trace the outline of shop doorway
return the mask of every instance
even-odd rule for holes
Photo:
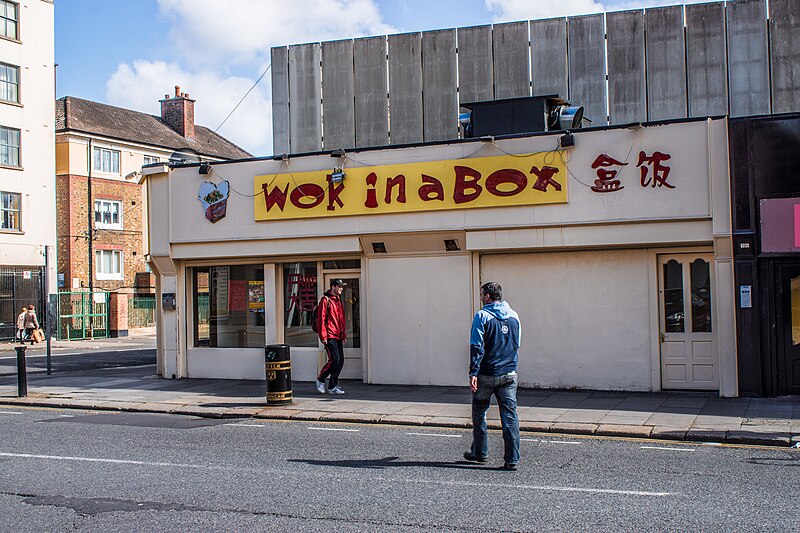
[[[712,266],[713,258],[712,254],[677,254],[659,256],[659,286],[661,369],[661,384],[663,389],[708,390],[718,390],[718,369],[713,328],[712,302],[713,272]]]
[[[776,321],[778,381],[779,394],[800,394],[800,265],[777,265],[776,270],[777,293],[776,304]]]
[[[324,278],[324,287],[330,287],[331,279],[342,279],[346,284],[342,297],[346,326],[346,340],[344,348],[345,363],[340,378],[363,380],[362,351],[361,324],[361,296],[360,273],[350,273],[337,272],[335,273],[325,273]]]

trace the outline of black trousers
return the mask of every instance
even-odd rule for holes
[[[322,382],[329,378],[329,390],[337,386],[339,375],[343,368],[344,362],[343,341],[340,339],[330,339],[324,343],[327,355],[327,362],[323,367],[318,377],[318,381]]]

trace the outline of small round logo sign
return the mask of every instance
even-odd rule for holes
[[[507,334],[509,331],[509,329],[507,325],[503,325],[501,328],[501,332],[504,334]]]

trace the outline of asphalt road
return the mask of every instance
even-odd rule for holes
[[[140,342],[131,341],[122,346],[109,346],[99,342],[95,345],[85,343],[80,346],[59,347],[51,350],[51,367],[53,372],[63,372],[118,367],[138,366],[156,363],[156,351],[149,339]],[[47,367],[46,362],[46,349],[42,343],[34,346],[26,345],[26,365],[29,373],[45,372]],[[0,352],[0,376],[15,376],[17,372],[16,365],[16,353],[14,349],[18,344],[5,344]]]
[[[1,409],[0,418],[0,531],[382,531],[617,531],[621,530],[676,531],[796,531],[800,522],[796,493],[800,476],[800,450],[791,450],[554,436],[526,437],[522,444],[522,464],[517,472],[500,471],[501,436],[491,434],[492,461],[484,467],[459,461],[471,438],[468,431],[407,427],[201,419],[182,416],[127,413],[95,413],[41,409]]]

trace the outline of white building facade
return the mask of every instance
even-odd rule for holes
[[[724,396],[737,396],[727,128],[726,119],[700,119],[640,127],[594,129],[575,133],[575,146],[558,150],[560,134],[543,134],[503,139],[460,141],[353,152],[215,163],[212,169],[195,166],[145,168],[148,200],[149,256],[161,297],[158,343],[159,370],[165,377],[265,379],[264,344],[292,345],[292,378],[303,382],[315,379],[323,352],[308,324],[310,311],[333,277],[348,282],[344,296],[348,328],[343,377],[381,384],[460,385],[467,383],[469,328],[481,283],[496,281],[504,287],[504,297],[521,316],[520,384],[528,387],[642,391],[675,389],[717,391]],[[343,168],[346,178],[338,184],[333,167]]]
[[[54,50],[54,7],[52,1],[42,0],[1,1],[0,5],[0,301],[3,310],[0,319],[0,338],[13,338],[17,314],[23,305],[35,304],[41,319],[47,293],[56,292],[55,261],[56,228],[55,217]],[[45,259],[45,250],[50,253]]]

